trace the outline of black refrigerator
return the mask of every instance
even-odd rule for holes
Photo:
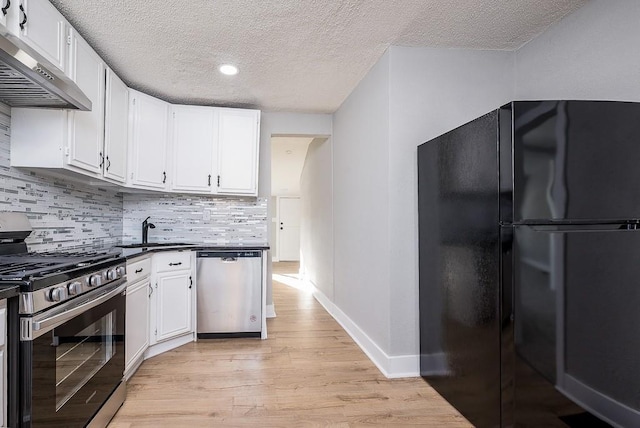
[[[422,377],[477,427],[589,427],[640,427],[640,103],[597,101],[530,101],[510,103],[418,147],[420,367]]]

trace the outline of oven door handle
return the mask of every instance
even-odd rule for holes
[[[123,279],[116,284],[107,291],[84,303],[74,306],[59,313],[40,319],[32,319],[31,323],[32,336],[28,339],[23,334],[22,340],[31,339],[38,337],[51,329],[68,321],[80,314],[95,307],[124,292],[127,286],[126,279]]]

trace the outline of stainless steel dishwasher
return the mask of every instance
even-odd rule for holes
[[[246,337],[260,337],[262,328],[262,251],[197,251],[197,338]]]

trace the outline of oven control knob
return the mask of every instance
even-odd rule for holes
[[[71,283],[67,285],[67,290],[69,295],[76,295],[80,293],[82,289],[82,286],[80,282],[76,281]]]
[[[112,269],[107,272],[107,279],[111,281],[112,281],[118,278],[118,275],[116,269]]]
[[[55,288],[50,290],[49,293],[49,300],[53,302],[59,302],[67,297],[66,294],[66,288],[64,287],[57,287]]]
[[[89,279],[89,285],[90,287],[94,287],[98,286],[102,284],[102,276],[98,274],[94,274],[96,275],[91,275]]]
[[[119,278],[125,276],[126,272],[126,270],[124,266],[120,266],[116,268],[116,271],[117,275]]]

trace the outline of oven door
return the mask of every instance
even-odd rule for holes
[[[62,305],[35,316],[21,318],[21,419],[23,427],[83,427],[88,423],[120,383],[123,377],[124,365],[125,298],[126,280],[123,279]]]

